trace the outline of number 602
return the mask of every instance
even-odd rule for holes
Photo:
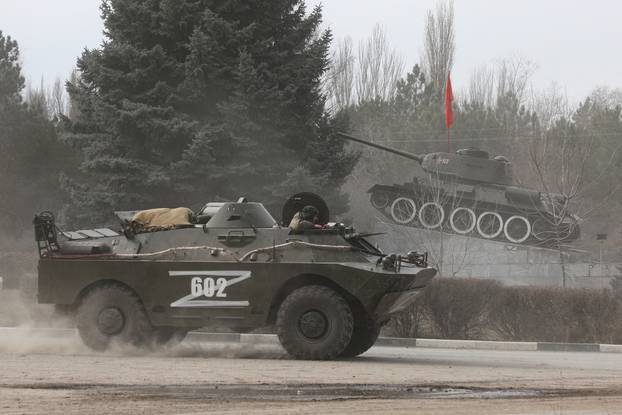
[[[211,277],[204,278],[198,277],[193,277],[191,281],[191,292],[192,296],[197,297],[203,295],[206,297],[227,297],[227,295],[224,291],[228,282],[225,278],[221,278],[215,279]]]

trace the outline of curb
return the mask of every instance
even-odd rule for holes
[[[537,342],[518,342],[496,341],[461,340],[429,339],[416,339],[416,347],[439,348],[462,349],[483,350],[528,351],[535,351],[539,350]]]
[[[581,352],[601,352],[600,344],[578,343],[564,343],[546,342],[537,343],[537,350],[542,351],[558,351]]]
[[[515,351],[545,351],[580,352],[622,353],[622,345],[612,344],[577,343],[531,342],[485,341],[471,340],[458,340],[411,338],[379,337],[376,343],[375,347],[452,349],[477,350]],[[187,334],[186,341],[198,343],[231,343],[273,345],[280,345],[277,335],[273,334],[217,333],[194,331]],[[34,328],[12,327],[0,327],[0,338],[12,333],[28,336],[42,336],[58,338],[77,336],[77,330],[70,328]]]
[[[518,351],[547,351],[582,352],[622,353],[622,345],[581,343],[528,342],[487,341],[408,338],[379,337],[374,347],[418,348],[454,349],[475,350]],[[193,342],[209,342],[276,345],[280,345],[277,336],[273,334],[249,334],[194,332],[190,332],[186,339]]]

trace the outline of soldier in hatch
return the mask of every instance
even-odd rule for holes
[[[326,226],[319,224],[319,213],[318,209],[311,205],[307,205],[300,211],[295,214],[292,219],[289,225],[293,232],[300,233],[307,229],[322,229]]]

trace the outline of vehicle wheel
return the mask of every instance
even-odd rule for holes
[[[370,197],[370,201],[373,207],[377,209],[381,210],[387,207],[388,206],[391,199],[389,194],[385,192],[373,192]]]
[[[345,300],[335,291],[328,287],[311,285],[303,287],[295,290],[284,300],[279,309],[276,324],[279,341],[288,353],[294,358],[312,360],[325,360],[334,359],[343,352],[351,340],[353,329],[353,317],[351,309]]]
[[[480,214],[477,221],[476,225],[478,233],[484,238],[489,239],[496,238],[503,231],[504,225],[503,219],[499,213],[490,211],[487,211]]]
[[[142,302],[136,294],[126,287],[115,285],[107,285],[94,288],[84,298],[78,310],[77,325],[80,336],[85,344],[92,349],[100,351],[106,350],[111,344],[115,342],[137,346],[145,346],[150,344],[153,338],[154,330],[150,322]]]
[[[477,219],[475,213],[472,209],[465,207],[458,207],[451,213],[450,218],[450,225],[453,231],[457,233],[462,235],[470,233],[475,228]]]
[[[396,223],[401,224],[407,224],[411,222],[416,218],[417,214],[417,208],[415,203],[413,199],[404,197],[399,197],[393,201],[391,205],[390,211],[392,218]]]
[[[343,357],[354,357],[364,353],[373,346],[378,338],[380,332],[380,328],[374,322],[367,319],[367,322],[359,326],[355,326],[352,335],[350,342],[344,351],[339,355]]]
[[[545,241],[555,237],[554,232],[551,228],[550,224],[546,220],[542,218],[537,218],[533,223],[531,229],[531,233],[533,237],[539,241]]]
[[[154,345],[159,346],[173,346],[178,344],[182,342],[185,338],[189,330],[179,329],[171,327],[156,327],[155,330],[153,339]]]
[[[419,221],[425,229],[435,229],[441,226],[445,218],[445,213],[443,207],[439,203],[433,202],[428,202],[423,204],[419,210]]]
[[[504,234],[506,238],[511,242],[519,244],[527,240],[531,236],[532,230],[531,224],[527,218],[523,216],[518,215],[514,215],[506,219],[504,226]]]

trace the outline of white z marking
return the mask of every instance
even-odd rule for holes
[[[227,296],[225,289],[234,285],[251,277],[251,271],[169,271],[169,276],[192,277],[190,285],[190,294],[177,300],[170,304],[171,307],[244,307],[249,306],[249,301],[225,300],[194,300],[202,296],[209,298],[226,298]],[[225,277],[236,277],[229,279]]]

